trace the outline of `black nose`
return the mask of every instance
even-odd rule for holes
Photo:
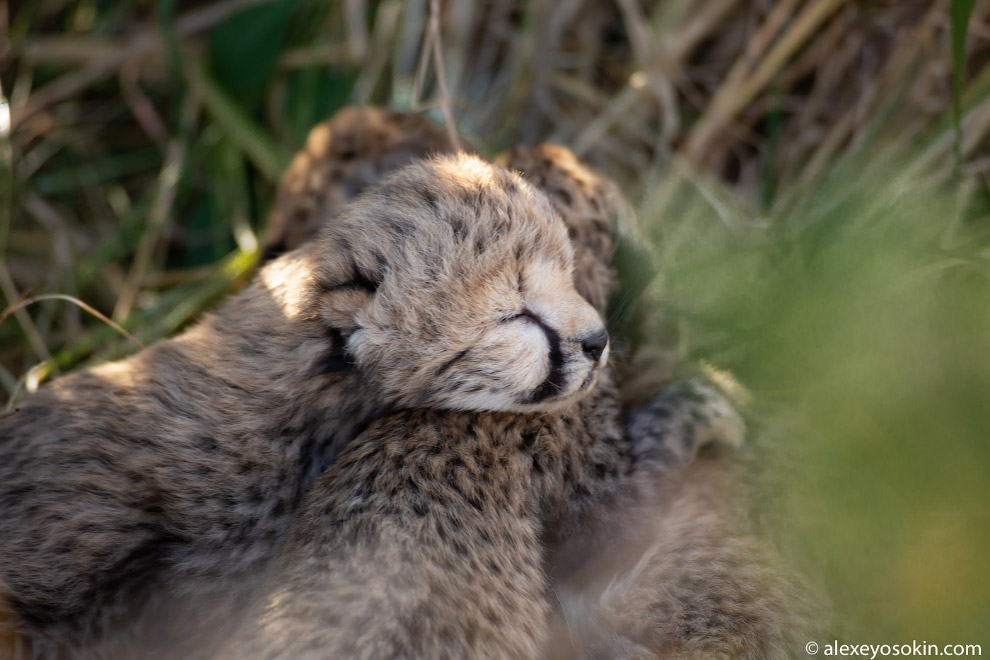
[[[604,329],[586,337],[581,340],[581,345],[584,352],[591,360],[597,362],[608,344],[608,334]]]

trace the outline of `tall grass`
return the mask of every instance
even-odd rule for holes
[[[786,208],[758,217],[727,198],[713,204],[713,193],[688,182],[673,185],[647,217],[658,252],[661,281],[658,304],[668,304],[682,323],[692,356],[732,372],[753,393],[753,468],[761,474],[761,512],[786,552],[820,581],[821,596],[834,604],[844,641],[872,643],[990,643],[990,506],[990,211],[986,191],[944,182],[930,175],[905,178],[902,173],[918,154],[905,147],[886,163],[851,158],[819,187],[806,191]]]

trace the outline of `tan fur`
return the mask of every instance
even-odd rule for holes
[[[431,406],[448,409],[535,411],[569,407],[590,390],[607,352],[600,315],[576,292],[571,281],[572,251],[565,229],[546,198],[517,176],[464,155],[418,162],[399,171],[323,226],[315,240],[263,267],[253,284],[193,329],[126,359],[59,378],[22,402],[18,413],[0,422],[0,552],[6,594],[37,657],[140,657],[183,641],[197,651],[196,631],[222,628],[264,570],[309,482],[368,420],[398,407]]]

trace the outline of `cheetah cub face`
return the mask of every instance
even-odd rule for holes
[[[401,170],[357,198],[339,217],[327,223],[314,243],[320,258],[316,271],[316,309],[329,334],[340,333],[344,362],[398,406],[521,412],[554,409],[578,400],[593,387],[598,372],[608,358],[608,339],[603,323],[595,309],[576,292],[572,278],[573,255],[566,229],[546,197],[519,176],[462,153],[420,162]]]

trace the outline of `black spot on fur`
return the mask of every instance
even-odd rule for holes
[[[298,458],[300,468],[299,473],[304,474],[312,472],[318,473],[326,467],[327,457],[327,448],[332,438],[319,437],[312,434],[306,434],[303,440],[299,443]],[[302,435],[301,431],[297,429],[286,429],[285,436]],[[301,491],[297,496],[301,498]]]
[[[387,262],[385,255],[380,249],[372,249],[372,255],[376,264],[376,274],[374,278],[371,278],[376,282],[376,286],[380,285]]]
[[[214,453],[219,452],[220,448],[215,439],[210,436],[201,436],[199,439],[199,445],[205,453]]]
[[[527,431],[522,434],[519,449],[524,452],[529,453],[534,450],[538,437],[538,433],[531,431]]]
[[[430,207],[432,211],[437,212],[438,210],[438,200],[435,192],[426,185],[420,184],[415,187],[414,190]]]
[[[466,499],[471,506],[477,511],[482,514],[483,508],[482,503],[479,498],[475,497],[467,497]]]
[[[569,192],[568,192],[562,188],[556,188],[553,192],[563,203],[566,206],[570,207],[573,203],[573,199]]]
[[[439,377],[448,370],[451,366],[465,357],[469,351],[469,349],[464,349],[442,364],[436,371],[435,376]]]
[[[455,239],[458,241],[463,241],[467,235],[467,226],[461,219],[457,218],[450,219],[450,225],[453,231]]]
[[[403,219],[394,217],[386,219],[393,234],[397,236],[406,236],[410,234],[410,227],[408,222]]]

